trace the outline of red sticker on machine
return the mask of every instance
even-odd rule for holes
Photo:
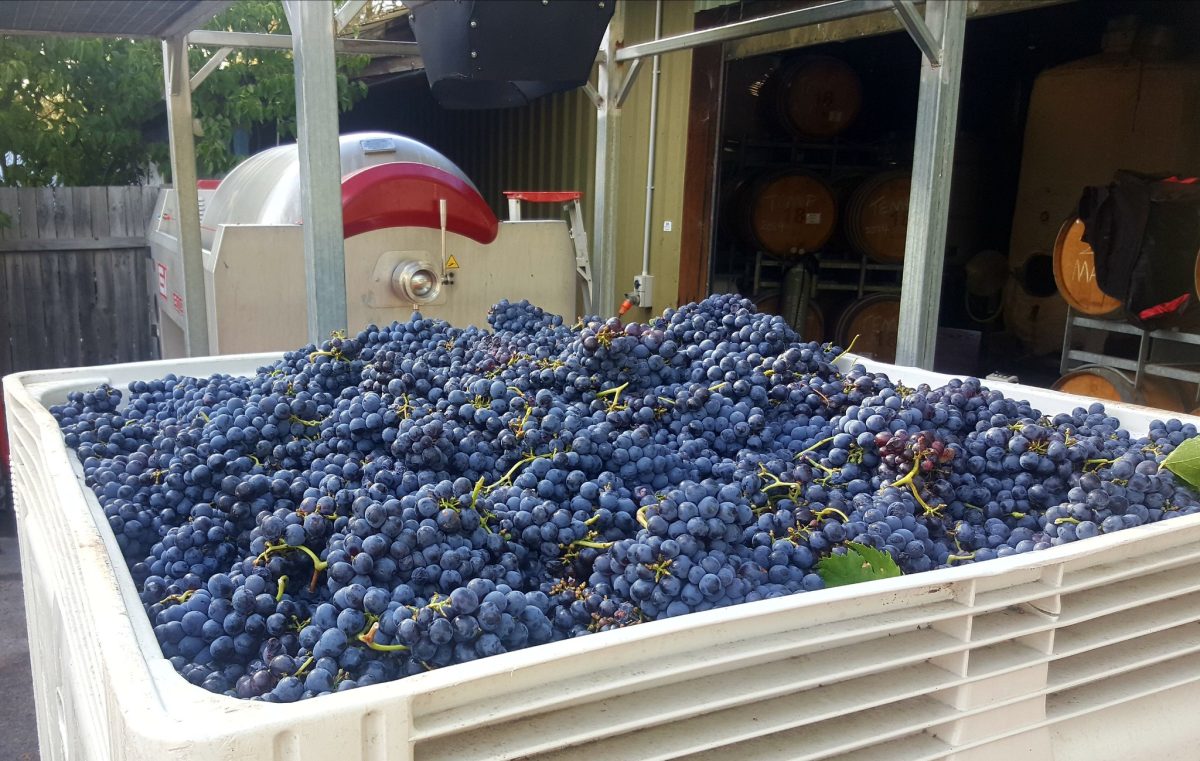
[[[158,284],[159,296],[166,302],[168,290],[167,286],[168,270],[166,263],[156,263],[158,279]]]
[[[175,311],[182,315],[184,312],[183,299],[181,295],[177,293],[172,293],[172,300]]]

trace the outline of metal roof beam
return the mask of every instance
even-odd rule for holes
[[[208,315],[197,184],[192,108],[187,45],[183,37],[163,41],[164,80],[167,109],[172,184],[176,190],[179,250],[183,261],[184,305],[186,324],[186,351],[188,356],[207,356],[211,349],[208,331]]]
[[[832,2],[710,28],[631,45],[616,51],[615,60],[619,62],[634,60],[654,55],[685,50],[705,45],[730,41],[788,29],[894,9],[893,0],[834,0]]]
[[[895,0],[895,11],[901,22],[930,65],[936,67],[940,65],[940,44],[934,37],[929,28],[911,0]]]
[[[167,27],[159,31],[160,36],[164,38],[173,38],[186,34],[210,21],[214,17],[228,8],[232,3],[228,0],[201,0],[186,12],[182,13]]]
[[[190,83],[190,88],[193,92],[225,61],[229,54],[233,51],[233,47],[223,47],[216,51],[191,78]]]
[[[941,64],[935,65],[928,59],[922,61],[905,253],[903,265],[900,317],[897,332],[896,363],[928,369],[933,368],[939,316],[956,133],[967,8],[961,0],[927,0],[926,21],[934,37]]]
[[[309,340],[319,347],[334,331],[347,328],[347,302],[341,190],[342,171],[339,144],[335,43],[332,3],[327,0],[283,0],[296,43],[293,54],[296,101],[302,225],[307,296],[307,323]]]
[[[200,30],[188,34],[188,44],[212,47],[252,48],[292,50],[293,46],[292,35]],[[345,54],[383,56],[419,56],[418,43],[397,41],[339,38],[335,40],[335,52]]]
[[[367,3],[367,0],[347,0],[335,11],[335,19],[336,29],[339,33],[344,30],[354,18],[358,16]]]

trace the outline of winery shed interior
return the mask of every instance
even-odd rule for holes
[[[1100,380],[1084,369],[1091,391],[1127,401],[1154,399],[1178,411],[1195,407],[1196,378],[1186,368],[1200,361],[1194,341],[1150,338],[1142,358],[1140,333],[1129,334],[1119,315],[1075,304],[1070,339],[1065,343],[1073,259],[1063,271],[1056,242],[1086,186],[1107,186],[1119,170],[1188,177],[1200,173],[1200,91],[1194,35],[1200,27],[1200,14],[1190,2],[1003,3],[969,3],[940,311],[937,370],[984,375],[995,372],[1047,387],[1079,366],[1104,365],[1113,370]],[[882,13],[766,36],[663,56],[650,261],[659,300],[676,303],[736,289],[817,339],[846,343],[857,334],[856,349],[885,360],[894,358],[921,54],[894,18]],[[418,71],[374,76],[370,97],[341,119],[345,128],[386,128],[426,141],[459,163],[499,211],[508,186],[589,188],[594,178],[594,110],[582,92],[555,95],[516,109],[463,114],[440,108]],[[664,34],[743,20],[799,7],[800,2],[666,3]],[[623,145],[622,213],[638,224],[644,199],[645,146]],[[629,96],[621,129],[644,144],[649,111],[644,82]],[[640,267],[640,229],[620,238],[618,287],[623,295]],[[653,35],[651,4],[630,10],[626,30],[631,43]],[[379,34],[405,38],[404,17],[380,25]],[[1169,327],[1186,334],[1200,323],[1195,309]],[[1146,372],[1146,364],[1164,367],[1177,378]],[[1101,328],[1082,326],[1097,316],[1113,318]]]
[[[713,758],[832,761],[1073,761],[1187,757],[1200,734],[1171,715],[1200,698],[1200,3],[1166,0],[282,0],[269,30],[234,30],[218,14],[247,0],[45,2],[0,2],[0,38],[103,36],[160,43],[164,108],[140,133],[161,138],[171,181],[130,187],[0,186],[0,613],[26,603],[0,624],[0,688],[36,710],[0,732],[0,756],[27,759],[432,759]],[[231,170],[200,172],[193,95],[233,57],[283,50],[295,95],[295,134],[278,123],[233,130]],[[338,56],[361,57],[352,82],[366,94],[340,102]]]

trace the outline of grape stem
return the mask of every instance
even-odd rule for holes
[[[160,601],[159,604],[177,604],[186,602],[194,594],[196,590],[188,590],[179,594],[169,596]]]
[[[830,361],[830,364],[835,364],[844,356],[851,351],[853,347],[859,336],[855,335],[847,347],[839,354]]]
[[[899,487],[906,486],[923,509],[926,515],[933,516],[937,516],[941,514],[941,506],[935,508],[931,506],[921,497],[915,484],[914,479],[919,470],[924,452],[918,454],[914,461],[913,467],[907,474],[890,484],[890,487]]]
[[[845,523],[849,523],[850,519],[844,512],[837,508],[833,507],[827,507],[815,513],[815,517],[822,520],[826,515],[831,513],[840,516],[844,524]]]
[[[315,660],[315,656],[310,655],[301,665],[297,670],[293,676],[298,677],[302,674],[312,665]]]
[[[408,651],[410,648],[402,644],[385,645],[376,643],[374,640],[379,628],[379,621],[374,621],[366,632],[358,634],[356,638],[370,649],[383,652],[395,652]]]
[[[601,550],[610,548],[615,542],[598,542],[580,539],[581,540],[575,540],[572,544],[584,547]]]
[[[595,395],[599,398],[611,395],[612,397],[609,403],[608,411],[614,411],[622,408],[619,401],[621,394],[628,386],[630,382],[626,382],[614,388],[599,392]]]
[[[912,484],[914,478],[919,470],[921,458],[919,454],[914,460],[914,464],[911,470],[903,476],[890,484],[891,487],[900,487]]]
[[[271,554],[285,552],[291,550],[299,550],[310,557],[314,565],[312,579],[308,590],[315,593],[320,572],[325,570],[328,566],[328,562],[320,559],[313,551],[303,545],[289,545],[281,540],[278,544],[270,545],[254,559],[255,565],[265,562]]]
[[[794,459],[800,459],[807,454],[833,441],[834,437],[829,437],[819,441],[799,452],[795,455]]]
[[[665,558],[654,564],[645,564],[647,569],[654,572],[655,576],[655,583],[659,582],[665,576],[671,576],[673,575],[669,569],[673,563],[673,559],[669,558]]]
[[[540,458],[541,456],[532,454],[519,460],[498,480],[485,488],[485,492],[489,493],[502,485],[508,484],[512,483],[511,479],[514,473],[523,465]]]
[[[645,514],[652,505],[647,505],[638,509],[635,515],[637,521],[644,529],[648,529],[648,521]]]
[[[336,361],[340,361],[345,359],[343,354],[340,351],[336,350],[330,351],[320,350],[312,352],[308,355],[308,361],[312,363],[314,357],[323,356],[328,356]]]
[[[280,602],[285,592],[286,586],[288,579],[288,575],[281,575],[277,584],[276,602]]]

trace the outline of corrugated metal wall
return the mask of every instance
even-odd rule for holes
[[[476,111],[445,110],[435,102],[423,74],[415,73],[373,85],[367,98],[341,120],[341,130],[380,129],[411,136],[441,151],[470,176],[500,218],[508,217],[503,190],[578,190],[584,192],[585,220],[592,237],[596,150],[596,110],[582,90],[542,98],[523,108]],[[651,242],[651,271],[656,277],[654,306],[649,310],[636,310],[631,316],[642,320],[678,301],[680,227],[693,221],[681,219],[691,72],[691,52],[663,55],[659,99],[657,164]],[[621,142],[615,183],[617,197],[607,213],[616,215],[617,303],[632,286],[633,276],[641,271],[652,62],[647,60],[626,101],[617,127]],[[617,13],[624,14],[624,42],[633,43],[653,38],[655,3],[620,3]],[[694,29],[693,5],[685,2],[666,2],[663,6],[663,35],[676,34]],[[558,218],[560,209],[528,207],[526,217]],[[662,230],[665,221],[672,222],[670,231]]]
[[[394,131],[425,142],[451,158],[474,182],[499,217],[507,218],[507,204],[502,194],[506,190],[576,190],[584,192],[585,218],[590,224],[595,166],[596,111],[582,90],[545,97],[521,108],[474,111],[445,110],[435,103],[421,74],[398,82],[374,87],[366,103],[342,119],[342,131],[367,128]],[[559,208],[528,206],[526,216],[558,217]]]

